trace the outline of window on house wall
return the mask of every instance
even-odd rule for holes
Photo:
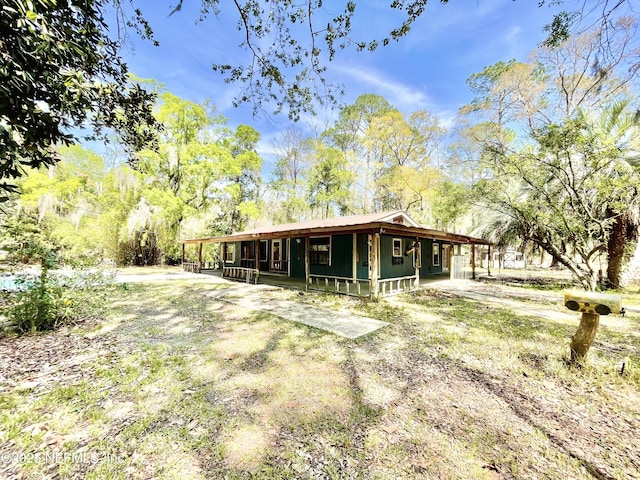
[[[234,263],[235,261],[235,245],[233,244],[227,244],[226,246],[225,263]]]
[[[435,266],[439,266],[440,264],[440,248],[438,243],[434,243],[433,246],[433,260],[432,265]]]
[[[309,260],[311,265],[331,265],[330,261],[331,257],[331,236],[321,237],[310,238],[309,253]]]
[[[393,241],[393,257],[402,257],[402,240],[398,238],[394,238]]]
[[[394,238],[392,241],[392,265],[402,265],[404,262],[402,247],[402,240],[398,238]]]

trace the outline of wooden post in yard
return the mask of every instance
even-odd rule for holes
[[[487,268],[488,272],[487,273],[488,276],[491,276],[491,269],[490,271],[491,265],[491,244],[488,244],[488,252],[487,261],[488,259]]]
[[[619,313],[624,314],[624,309],[622,306],[622,297],[619,295],[605,294],[592,292],[568,291],[564,291],[564,301],[565,305],[569,310],[582,312],[580,323],[578,328],[571,340],[571,364],[580,364],[584,361],[597,333],[600,315],[608,315],[612,313]]]
[[[201,273],[202,267],[202,256],[203,246],[203,242],[201,242],[199,243],[198,262],[198,268],[197,266],[198,272],[196,273]]]
[[[182,265],[184,270],[185,256],[185,248],[186,244],[184,243],[182,243]]]
[[[595,338],[598,328],[600,315],[596,313],[589,313],[583,312],[578,329],[572,338],[571,345],[571,363],[581,363],[585,358]]]

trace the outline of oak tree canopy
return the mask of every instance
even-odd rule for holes
[[[150,112],[155,96],[129,80],[127,67],[121,55],[121,47],[128,30],[133,30],[144,39],[153,41],[153,30],[134,0],[7,0],[0,11],[0,193],[15,189],[9,182],[20,175],[24,168],[55,164],[57,160],[55,145],[75,143],[80,137],[103,138],[106,130],[114,130],[129,150],[135,151],[154,144],[158,125]],[[219,16],[223,9],[237,19],[238,46],[250,54],[238,63],[214,63],[213,70],[222,74],[228,83],[238,82],[243,86],[234,104],[252,103],[255,112],[270,110],[286,113],[292,120],[298,120],[303,112],[313,112],[314,105],[338,102],[342,86],[328,83],[325,76],[326,66],[340,49],[373,50],[407,35],[416,21],[426,12],[427,0],[392,0],[388,7],[398,20],[382,38],[353,38],[352,21],[364,7],[351,0],[331,4],[331,15],[322,0],[282,1],[235,0],[228,3],[217,0],[200,0],[201,19],[211,15]],[[549,25],[549,43],[555,44],[567,38],[581,14],[597,10],[601,22],[607,26],[624,7],[631,8],[629,0],[619,0],[613,4],[584,0],[578,13],[562,12]],[[166,5],[170,16],[182,11],[183,0],[172,6]],[[106,19],[109,15],[118,20],[117,28],[110,30]]]

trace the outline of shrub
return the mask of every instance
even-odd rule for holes
[[[76,323],[102,314],[107,298],[115,288],[112,274],[106,274],[101,271],[76,271],[67,275],[53,275],[49,269],[54,265],[54,259],[44,259],[40,274],[36,277],[21,275],[16,277],[17,291],[9,295],[6,315],[9,328],[20,334],[54,329],[63,324]]]

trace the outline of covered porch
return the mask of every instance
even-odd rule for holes
[[[306,291],[317,291],[364,297],[383,297],[408,292],[427,287],[432,282],[450,279],[476,279],[480,274],[491,275],[490,268],[476,268],[476,245],[470,243],[467,254],[462,254],[461,244],[450,243],[442,247],[440,252],[447,255],[442,258],[442,271],[423,275],[422,253],[411,254],[414,267],[413,274],[386,278],[381,278],[379,265],[380,241],[374,234],[371,244],[377,244],[377,248],[373,247],[369,250],[371,268],[367,273],[367,278],[359,278],[356,271],[351,277],[310,272],[310,249],[305,247],[311,242],[305,239],[297,243],[295,238],[282,239],[274,244],[278,247],[273,251],[265,240],[239,242],[242,254],[238,261],[235,247],[223,242],[210,242],[203,240],[191,244],[197,260],[192,260],[187,257],[188,243],[183,243],[183,270],[191,272],[219,276],[223,278],[255,284],[259,283]],[[295,258],[296,247],[304,246],[303,263],[303,275],[292,275],[292,268],[300,270]],[[203,251],[208,244],[216,245],[220,252],[220,257],[213,260],[204,259]],[[289,249],[282,251],[280,245],[288,245]],[[271,256],[266,252],[275,252]]]

